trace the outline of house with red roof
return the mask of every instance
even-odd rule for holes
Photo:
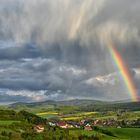
[[[67,122],[60,122],[56,124],[58,125],[57,126],[61,128],[73,128],[73,125],[71,124],[65,123]]]
[[[36,125],[34,128],[35,131],[39,133],[43,132],[45,129],[43,125]]]
[[[57,126],[61,128],[67,128],[67,123],[63,122],[59,122],[58,124],[57,122]]]
[[[89,125],[85,125],[87,126],[84,126],[84,130],[91,131],[92,129],[93,128]]]

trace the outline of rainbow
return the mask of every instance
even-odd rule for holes
[[[131,96],[132,101],[136,101],[135,102],[139,100],[138,94],[134,83],[132,78],[124,61],[121,55],[114,45],[112,41],[109,41],[108,46],[111,56],[113,59],[115,63],[115,64],[120,72],[121,76],[128,91],[130,98]]]

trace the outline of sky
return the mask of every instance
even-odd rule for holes
[[[114,63],[110,55],[107,44],[107,37],[109,37],[115,45],[116,48],[122,56],[128,68],[139,95],[140,95],[140,15],[140,0],[67,0],[0,0],[0,102],[29,102],[49,100],[89,99],[114,101],[115,100],[122,100],[131,99],[125,86],[120,76],[119,70],[115,68]]]

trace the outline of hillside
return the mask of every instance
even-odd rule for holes
[[[48,125],[47,120],[39,117],[31,113],[24,111],[16,112],[12,110],[0,110],[0,140],[74,140],[88,140],[93,139],[100,140],[100,137],[104,134],[99,134],[93,131],[89,133],[87,132],[83,132],[85,131],[80,129],[75,133],[71,132],[70,134],[71,130],[65,129],[61,129],[56,126],[57,127],[52,127]],[[43,131],[37,131],[37,126],[42,127],[43,129]],[[74,129],[73,129],[74,131],[76,130]]]
[[[77,100],[60,101],[48,101],[33,103],[18,103],[12,104],[9,106],[7,107],[12,109],[19,110],[24,109],[29,111],[36,112],[36,110],[44,111],[51,110],[62,110],[62,108],[67,109],[69,109],[73,111],[97,111],[101,112],[108,111],[117,111],[118,109],[121,110],[135,111],[139,111],[140,109],[140,102],[122,102],[124,101],[116,102],[107,102],[92,100],[81,100],[75,99]]]

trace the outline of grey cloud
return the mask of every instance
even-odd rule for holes
[[[0,77],[0,88],[4,88],[10,90],[22,90],[37,91],[33,93],[36,95],[39,90],[48,90],[47,97],[51,99],[77,98],[84,98],[88,97],[102,99],[116,99],[129,98],[126,93],[124,87],[121,87],[121,83],[111,86],[100,87],[98,81],[95,85],[86,83],[89,79],[110,74],[117,71],[112,60],[108,50],[109,40],[110,39],[123,57],[129,69],[138,68],[140,67],[140,28],[139,24],[140,20],[139,11],[140,4],[139,0],[134,0],[133,2],[130,0],[85,0],[87,1],[79,0],[39,0],[41,1],[33,0],[0,0]],[[140,83],[137,78],[133,78],[136,83]],[[123,95],[117,93],[118,89],[123,89],[119,92]],[[20,100],[19,96],[16,100]]]
[[[16,101],[21,102],[26,102],[24,101],[28,102],[43,101],[47,99],[48,98],[45,94],[46,91],[44,90],[33,91],[27,90],[14,90],[4,89],[0,89],[0,93],[1,93],[0,95],[1,99],[0,97],[0,102],[18,102]]]

